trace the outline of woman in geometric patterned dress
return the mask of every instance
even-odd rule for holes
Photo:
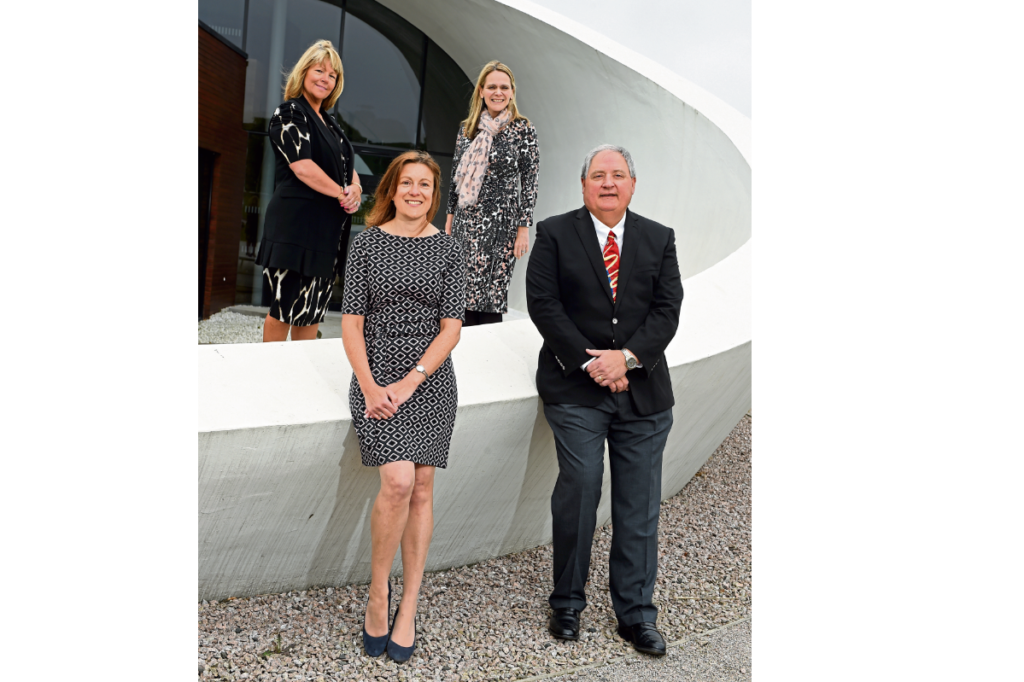
[[[452,168],[453,172],[448,198],[446,232],[457,238],[463,250],[467,276],[466,326],[501,322],[508,309],[508,291],[516,259],[524,257],[528,249],[528,235],[537,198],[539,152],[536,129],[517,109],[515,80],[510,68],[497,60],[485,65],[479,74],[467,118],[459,128]]]
[[[366,220],[367,228],[354,239],[346,268],[342,313],[342,340],[353,371],[349,394],[351,415],[359,440],[362,464],[379,468],[381,487],[371,514],[372,578],[363,630],[364,646],[369,656],[378,656],[386,650],[395,661],[406,661],[414,649],[417,599],[433,527],[432,496],[435,467],[446,468],[458,399],[454,369],[450,354],[460,338],[465,299],[464,266],[458,242],[429,224],[440,204],[440,167],[425,151],[409,151],[393,160],[376,190],[375,205]],[[401,546],[404,590],[389,629],[391,591],[389,576],[397,548]]]

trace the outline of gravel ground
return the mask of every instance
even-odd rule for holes
[[[624,670],[621,677],[590,677],[595,680],[657,679],[653,677],[629,677],[672,667],[673,674],[710,679],[749,679],[749,655],[730,654],[731,660],[701,660],[702,638],[690,638],[751,615],[751,417],[745,416],[704,466],[679,494],[662,503],[659,530],[659,576],[653,600],[659,609],[658,625],[669,643],[689,639],[660,661],[626,662],[641,659],[631,647],[615,635],[616,622],[608,592],[607,560],[611,536],[611,526],[597,530],[579,643],[556,640],[545,631],[551,576],[551,545],[466,566],[425,575],[420,594],[417,653],[402,667],[383,656],[374,660],[363,653],[360,634],[367,591],[366,584],[199,603],[199,670],[201,679],[284,681],[289,680],[513,680],[566,673],[576,667],[607,663],[611,665],[577,673],[595,675]],[[737,625],[709,638],[743,636]],[[397,604],[402,582],[392,579]]]
[[[637,653],[622,661],[609,664],[547,679],[551,682],[568,682],[574,680],[589,682],[630,682],[676,680],[690,680],[704,682],[741,682],[751,680],[751,621],[748,619],[706,634],[691,635],[688,639],[678,643],[671,643],[665,657],[655,658]]]
[[[226,311],[221,311],[198,323],[198,344],[251,343],[262,343],[263,318]]]

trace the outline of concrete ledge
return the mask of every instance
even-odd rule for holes
[[[362,466],[346,398],[351,374],[340,339],[293,343],[207,346],[198,347],[200,375],[199,456],[199,599],[217,599],[364,581],[369,579],[369,512],[380,484],[377,470]],[[552,434],[544,418],[533,380],[541,339],[531,321],[524,320],[466,329],[453,355],[461,395],[447,470],[436,477],[435,532],[426,568],[437,570],[551,542],[550,495],[557,473]],[[664,456],[663,499],[679,491],[751,406],[749,325],[727,325],[728,318],[749,308],[749,290],[732,273],[750,265],[723,263],[683,283],[689,298],[685,323],[667,352],[676,400],[673,425]],[[718,342],[741,341],[709,354],[700,330],[718,330]],[[607,466],[599,520],[603,525],[610,519]],[[726,261],[750,255],[743,249]]]
[[[377,470],[361,466],[356,434],[346,418],[200,432],[199,437],[199,599],[217,599],[368,581],[370,551],[369,512],[380,485]],[[550,495],[557,473],[552,434],[543,416],[541,402],[535,395],[459,406],[448,469],[437,473],[435,493],[435,528],[427,568],[435,571],[551,542]],[[703,464],[750,406],[750,344],[670,370],[677,399],[674,424],[665,452],[662,498],[675,494]],[[598,523],[610,521],[607,465]],[[467,377],[466,351],[453,357],[461,384],[474,377]],[[290,344],[296,347],[320,346],[340,354],[340,340]],[[231,351],[245,346],[221,346],[232,362]],[[264,385],[267,400],[274,386]]]

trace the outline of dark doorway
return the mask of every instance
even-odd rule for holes
[[[214,163],[217,153],[199,147],[199,215],[198,254],[198,316],[200,320],[204,318],[205,289],[210,233],[210,224],[212,204],[212,190]]]

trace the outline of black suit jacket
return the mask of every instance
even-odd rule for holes
[[[326,113],[322,122],[305,98],[301,96],[281,104],[269,125],[270,139],[275,157],[275,190],[266,210],[263,235],[255,263],[265,267],[284,268],[309,276],[328,277],[332,275],[342,233],[350,229],[352,216],[346,213],[335,198],[317,192],[301,181],[289,167],[290,163],[303,159],[311,159],[333,180],[343,186],[351,183],[354,157],[351,145],[334,119]]]
[[[644,366],[627,372],[630,395],[637,413],[646,415],[668,409],[675,404],[664,351],[678,328],[683,293],[672,229],[627,210],[620,256],[617,296],[614,304],[600,247],[589,211],[584,208],[540,221],[526,276],[529,315],[545,340],[538,360],[537,385],[541,398],[548,404],[564,403],[596,406],[610,391],[598,385],[580,366],[592,357],[585,349],[629,349]]]

